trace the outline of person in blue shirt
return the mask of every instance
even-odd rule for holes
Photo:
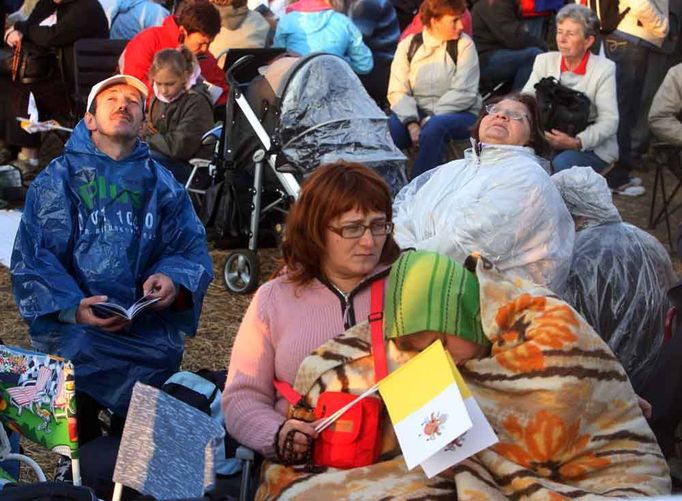
[[[106,12],[110,23],[110,39],[131,39],[141,31],[149,27],[157,26],[161,26],[165,18],[169,15],[169,11],[161,4],[153,0],[118,0],[112,7],[109,12]]]
[[[283,47],[288,51],[303,56],[316,52],[324,52],[333,54],[343,57],[357,74],[368,74],[373,68],[373,59],[371,51],[363,41],[363,34],[348,17],[334,10],[327,0],[300,0],[287,7],[287,12],[278,22],[273,43],[274,47]]]
[[[119,74],[94,85],[88,99],[88,110],[65,146],[64,154],[51,162],[30,186],[11,261],[11,278],[18,309],[30,328],[31,342],[35,349],[70,359],[75,365],[78,430],[81,445],[99,435],[98,413],[103,407],[112,410],[116,432],[120,430],[136,380],[158,387],[179,368],[184,349],[184,337],[196,333],[203,298],[213,275],[204,229],[194,211],[187,193],[168,170],[150,158],[148,146],[138,138],[143,123],[146,86],[134,77]],[[117,317],[99,318],[91,306],[105,300],[127,307],[145,294],[160,300],[130,321]]]

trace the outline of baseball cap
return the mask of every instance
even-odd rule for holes
[[[123,74],[118,74],[101,81],[93,86],[88,96],[86,110],[90,110],[92,104],[99,93],[109,87],[118,84],[127,84],[135,88],[140,91],[143,97],[143,105],[147,98],[148,90],[145,84],[135,77]]]

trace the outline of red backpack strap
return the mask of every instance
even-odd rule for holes
[[[371,287],[371,299],[369,320],[371,332],[372,351],[374,360],[375,374],[375,382],[378,382],[388,375],[386,354],[383,333],[384,285],[386,279],[382,278],[374,282]]]
[[[273,379],[273,385],[292,406],[296,406],[300,403],[303,398],[300,394],[298,394],[292,386],[288,382],[284,381]]]

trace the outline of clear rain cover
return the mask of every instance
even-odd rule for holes
[[[281,103],[281,114],[278,132],[284,154],[288,160],[309,173],[322,163],[344,160],[363,164],[377,171],[388,183],[394,195],[406,184],[405,167],[406,158],[394,144],[389,133],[387,116],[368,95],[358,77],[342,58],[326,54],[316,54],[301,61],[286,84]]]
[[[623,221],[612,200],[611,192],[604,178],[588,167],[575,167],[551,176],[573,216],[586,217],[586,225],[577,232],[572,263],[564,294],[566,300],[575,307],[609,345],[624,366],[636,390],[646,380],[662,343],[664,318],[668,307],[666,293],[675,280],[668,252],[658,240],[643,230]]]

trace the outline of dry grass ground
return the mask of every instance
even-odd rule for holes
[[[213,369],[224,368],[228,364],[232,345],[241,319],[251,297],[228,295],[222,284],[222,265],[227,252],[222,250],[215,249],[210,252],[213,259],[216,278],[210,287],[204,303],[203,312],[198,332],[195,338],[188,340],[184,364],[185,369],[194,370],[204,367]],[[0,266],[0,337],[7,344],[29,347],[29,342],[26,326],[19,315],[12,295],[8,270]],[[635,173],[642,178],[647,191],[647,195],[637,198],[613,197],[625,220],[642,228],[647,228],[652,192],[654,173],[644,170]],[[52,472],[54,464],[52,455],[29,443],[24,443],[26,450],[44,466],[48,475]],[[275,268],[276,250],[267,249],[259,252],[261,258],[262,276],[267,277]],[[648,230],[669,248],[664,224],[660,224],[658,229]],[[677,257],[673,257],[674,266],[678,276],[682,276],[682,265]],[[672,218],[673,230],[673,238],[677,233],[677,224],[680,220],[678,214]],[[670,174],[667,180],[668,186],[674,185],[675,180]]]

